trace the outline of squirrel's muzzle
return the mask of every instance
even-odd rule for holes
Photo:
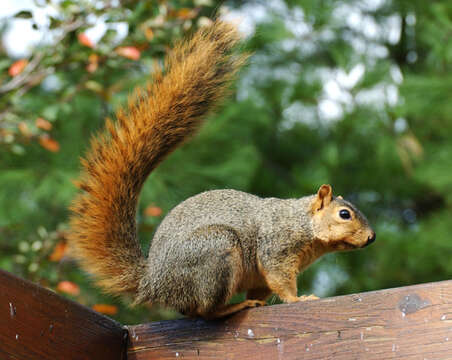
[[[368,246],[374,242],[375,242],[376,238],[376,234],[374,231],[373,234],[371,237],[369,237],[366,243],[363,247],[367,247]]]

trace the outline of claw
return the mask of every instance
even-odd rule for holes
[[[304,295],[298,297],[299,301],[303,301],[316,300],[320,298],[312,294],[308,296]]]

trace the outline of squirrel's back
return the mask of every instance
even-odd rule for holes
[[[154,236],[153,245],[157,245],[161,240],[159,239],[169,233],[173,239],[186,237],[186,234],[197,229],[197,228],[211,224],[220,224],[232,227],[238,229],[253,227],[253,216],[244,217],[243,214],[251,214],[259,209],[260,198],[254,195],[239,191],[230,189],[214,190],[204,192],[191,197],[185,200],[173,208],[162,221],[157,230]],[[180,232],[176,231],[180,228]]]

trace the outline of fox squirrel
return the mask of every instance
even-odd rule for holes
[[[127,112],[118,111],[116,124],[106,120],[106,132],[93,139],[89,153],[82,161],[83,170],[78,186],[82,191],[72,203],[71,230],[69,241],[74,253],[85,269],[96,276],[98,285],[111,294],[131,293],[136,303],[147,302],[161,304],[175,309],[186,315],[208,318],[222,317],[248,307],[264,305],[266,298],[275,292],[284,302],[297,302],[311,297],[297,297],[296,275],[325,253],[364,247],[375,240],[375,234],[362,213],[354,206],[340,197],[333,197],[331,186],[322,184],[317,194],[296,199],[262,198],[236,190],[220,190],[208,191],[187,199],[174,208],[162,221],[153,238],[148,258],[143,257],[138,240],[135,217],[139,193],[148,175],[164,158],[197,130],[205,117],[225,95],[229,84],[247,56],[233,53],[233,49],[240,39],[234,26],[217,20],[214,24],[197,32],[191,40],[178,44],[167,57],[165,73],[158,68],[146,90],[138,90],[133,100],[129,101]],[[227,305],[234,293],[247,291],[247,300],[237,304]]]

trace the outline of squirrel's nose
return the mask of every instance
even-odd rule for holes
[[[368,237],[368,239],[365,245],[363,246],[365,247],[373,243],[376,239],[376,234],[374,231],[371,237]]]

